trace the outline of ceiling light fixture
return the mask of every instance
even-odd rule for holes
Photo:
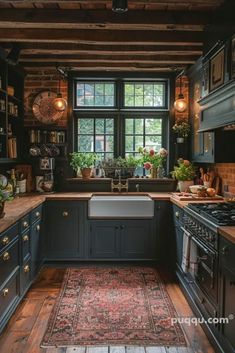
[[[54,99],[53,104],[54,108],[58,111],[64,111],[67,107],[67,102],[62,96],[62,94],[60,90],[61,90],[61,77],[59,76],[58,86],[57,97]]]
[[[120,14],[125,12],[128,11],[128,1],[126,0],[113,0],[112,3],[112,11],[116,13],[120,13]]]
[[[180,91],[178,97],[175,101],[174,103],[174,107],[176,111],[181,113],[185,111],[187,108],[187,103],[182,92],[182,74],[180,77]]]

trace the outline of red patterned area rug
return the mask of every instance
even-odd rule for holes
[[[41,345],[43,347],[59,346],[108,345],[175,346],[185,346],[186,343],[183,332],[179,324],[171,324],[171,318],[177,317],[173,304],[156,269],[151,267],[125,266],[104,267],[93,266],[67,269],[61,291],[49,320],[48,326]]]

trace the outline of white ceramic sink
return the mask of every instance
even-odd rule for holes
[[[136,218],[150,218],[154,217],[154,202],[149,196],[143,195],[94,195],[88,202],[88,216],[91,218],[127,218],[131,219]]]

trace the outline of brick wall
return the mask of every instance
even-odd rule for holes
[[[229,191],[230,191],[235,194],[235,163],[219,163],[215,165],[216,170],[219,176],[221,177],[222,181],[222,191],[224,185],[228,185],[229,187]]]
[[[25,126],[35,126],[36,127],[41,124],[33,117],[32,110],[32,104],[35,96],[41,91],[49,90],[57,92],[58,86],[58,81],[59,77],[56,69],[40,69],[34,68],[27,71],[27,75],[25,81],[25,90],[24,94],[25,104]],[[57,122],[57,126],[66,127],[67,125],[67,111],[65,111],[62,118]],[[63,98],[67,99],[67,81],[61,81],[61,91]]]

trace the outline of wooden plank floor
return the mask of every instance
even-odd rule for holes
[[[40,348],[40,343],[44,334],[50,314],[60,289],[65,269],[61,268],[48,268],[43,269],[34,285],[31,288],[18,308],[0,337],[0,353],[215,353],[213,349],[200,326],[194,326],[182,325],[189,343],[189,347],[126,347],[122,346],[118,347],[79,347],[57,348]],[[188,317],[193,316],[193,314],[179,287],[167,272],[164,272],[164,278],[166,281],[166,287],[179,316],[184,316]]]

